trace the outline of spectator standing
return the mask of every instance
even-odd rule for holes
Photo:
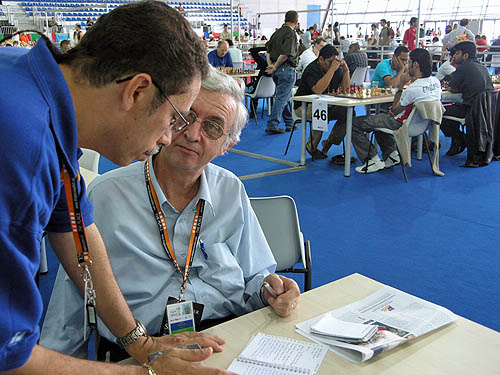
[[[285,131],[279,127],[282,115],[285,122],[287,132],[291,131],[294,125],[291,112],[290,103],[291,91],[294,85],[296,73],[295,69],[298,62],[298,45],[295,30],[297,26],[299,17],[297,11],[291,10],[285,14],[285,23],[274,33],[266,44],[266,48],[268,53],[268,67],[265,72],[273,75],[273,79],[276,85],[275,100],[272,110],[267,123],[266,133],[271,134],[279,134]]]
[[[340,44],[340,36],[339,23],[337,22],[335,22],[333,28],[333,33],[332,35],[333,39],[332,40],[333,44],[338,45]]]
[[[476,35],[475,38],[476,45],[479,47],[477,48],[479,52],[483,52],[488,50],[488,44],[486,40],[481,37],[481,35]]]
[[[332,24],[329,24],[327,28],[323,33],[323,37],[327,42],[331,42],[333,37]]]
[[[343,58],[344,56],[344,55],[348,53],[350,44],[350,41],[343,36],[341,36],[340,39],[340,44],[342,55]]]
[[[88,28],[94,25],[94,22],[91,17],[88,17],[87,21],[86,22],[87,28]]]
[[[313,28],[311,25],[305,32],[303,38],[303,43],[306,48],[308,48],[312,45],[313,39]]]
[[[378,44],[379,39],[379,35],[378,24],[372,24],[371,27],[371,45],[375,45]]]
[[[74,45],[78,44],[83,36],[83,32],[80,25],[76,25],[75,27],[75,31],[73,37],[73,41]]]
[[[221,34],[220,39],[223,40],[232,39],[230,31],[228,29],[228,25],[226,24],[223,25],[223,30]]]
[[[320,36],[320,33],[318,29],[318,25],[316,23],[314,24],[313,25],[312,38],[315,39]]]
[[[403,45],[407,47],[410,51],[416,48],[416,39],[417,25],[417,21],[418,21],[416,17],[412,17],[409,22],[410,26],[405,32],[403,39]]]
[[[443,49],[450,49],[458,43],[464,41],[468,40],[474,42],[475,38],[473,33],[468,29],[469,20],[464,18],[460,22],[460,26],[458,26],[449,33],[444,36],[442,40],[443,44]]]
[[[379,45],[381,46],[385,46],[389,45],[390,38],[391,36],[389,28],[385,19],[381,19],[380,21],[381,29],[379,39]]]

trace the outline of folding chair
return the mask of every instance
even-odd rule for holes
[[[309,240],[304,241],[304,238],[300,228],[297,210],[294,200],[289,196],[273,196],[275,197],[250,198],[250,202],[260,224],[277,264],[276,272],[285,273],[304,273],[304,291],[311,290],[311,277],[312,269],[310,244]],[[301,263],[304,268],[293,268],[297,263]]]
[[[272,77],[262,76],[257,83],[256,90],[252,93],[245,93],[245,97],[252,99],[270,98],[274,97],[276,87]],[[256,124],[258,125],[256,109],[251,99],[250,101],[253,111],[255,115]]]

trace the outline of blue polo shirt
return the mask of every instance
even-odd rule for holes
[[[389,76],[393,77],[397,75],[398,71],[397,69],[392,69],[391,63],[391,59],[388,59],[381,61],[377,66],[371,79],[372,83],[373,81],[377,81],[379,82],[378,87],[383,88],[387,87],[387,86],[383,78],[387,76]]]
[[[76,176],[79,168],[78,159],[81,152],[78,148],[76,121],[71,96],[63,76],[44,40],[40,40],[32,50],[0,47],[0,85],[4,94],[0,96],[0,138],[2,142],[0,149],[0,361],[0,372],[20,367],[28,360],[39,337],[39,326],[43,305],[35,280],[40,261],[40,245],[44,229],[53,232],[71,232],[63,185],[60,181],[60,166],[56,144],[60,150],[60,154],[72,177]],[[79,194],[84,222],[86,226],[93,223],[92,206],[86,198],[83,178],[79,184]]]
[[[222,58],[218,56],[217,51],[216,49],[208,53],[208,59],[210,64],[215,67],[220,67],[218,66],[227,67],[233,67],[233,62],[231,56],[229,52],[223,57]]]

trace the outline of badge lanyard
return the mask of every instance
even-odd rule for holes
[[[151,181],[150,172],[150,158],[145,163],[144,168],[145,182],[151,206],[157,223],[163,247],[169,259],[183,278],[178,300],[181,301],[187,286],[188,277],[197,246],[199,238],[204,210],[205,201],[201,199],[198,201],[193,221],[185,267],[183,273],[176,259],[176,257],[169,239],[167,226],[165,220],[158,198]]]
[[[86,330],[87,322],[91,329],[95,329],[97,324],[95,311],[96,295],[89,267],[92,263],[89,252],[86,233],[78,197],[77,184],[77,180],[80,181],[80,173],[72,180],[63,162],[61,169],[61,180],[64,184],[66,199],[77,255],[79,265],[83,270],[83,279],[85,287],[84,298],[84,302],[86,309],[84,316],[84,340],[88,339]]]

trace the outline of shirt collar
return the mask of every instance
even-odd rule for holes
[[[215,216],[215,209],[212,203],[212,199],[205,172],[205,168],[200,177],[200,185],[199,190],[195,198],[197,203],[198,199],[202,199],[210,206],[213,216]],[[158,181],[154,170],[153,163],[153,156],[150,156],[150,175],[152,183],[157,195],[160,206],[161,208],[165,202],[166,203],[175,210],[171,204],[168,201]]]
[[[69,89],[62,73],[45,41],[42,38],[30,51],[27,55],[28,61],[35,80],[43,96],[49,107],[50,112],[51,128],[60,151],[59,155],[63,157],[67,169],[72,179],[77,176],[78,168],[78,150],[77,128],[72,98]]]

